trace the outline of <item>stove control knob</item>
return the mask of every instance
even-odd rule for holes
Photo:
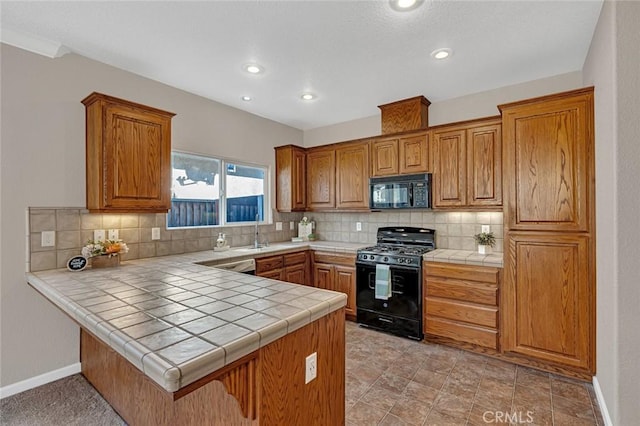
[[[389,258],[388,257],[384,257],[383,260],[384,262],[388,262]]]
[[[405,263],[410,264],[412,262],[411,258],[406,258],[405,261]]]
[[[403,258],[399,258],[398,261],[398,263],[404,263],[405,261],[405,259]]]

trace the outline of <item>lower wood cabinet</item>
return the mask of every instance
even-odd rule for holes
[[[441,337],[450,340],[492,349],[497,351],[499,347],[499,320],[498,297],[501,268],[432,262],[425,262],[423,285],[424,332],[428,341],[430,336]]]
[[[314,252],[313,261],[313,286],[324,289],[342,292],[347,294],[346,316],[350,319],[355,319],[356,313],[355,294],[356,279],[355,258],[355,254],[342,254],[319,252]]]
[[[256,275],[262,277],[280,280],[298,284],[309,285],[310,279],[308,278],[309,262],[309,256],[308,251],[265,257],[256,259]]]

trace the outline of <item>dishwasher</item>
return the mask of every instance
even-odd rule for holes
[[[251,275],[255,275],[256,271],[255,260],[252,258],[228,263],[211,265],[205,265],[217,268]]]

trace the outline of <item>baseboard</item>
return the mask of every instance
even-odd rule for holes
[[[595,375],[593,378],[593,385],[596,397],[603,419],[605,426],[613,426],[613,423],[611,419],[600,387],[599,382]]]
[[[81,372],[81,363],[76,363],[71,365],[52,371],[9,385],[8,386],[0,387],[0,399],[2,399],[54,381]]]

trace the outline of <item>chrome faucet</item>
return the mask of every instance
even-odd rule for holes
[[[259,222],[259,213],[256,213],[255,220],[256,220],[255,229],[255,233],[254,248],[256,249],[260,248],[259,239],[259,232],[258,228]]]

